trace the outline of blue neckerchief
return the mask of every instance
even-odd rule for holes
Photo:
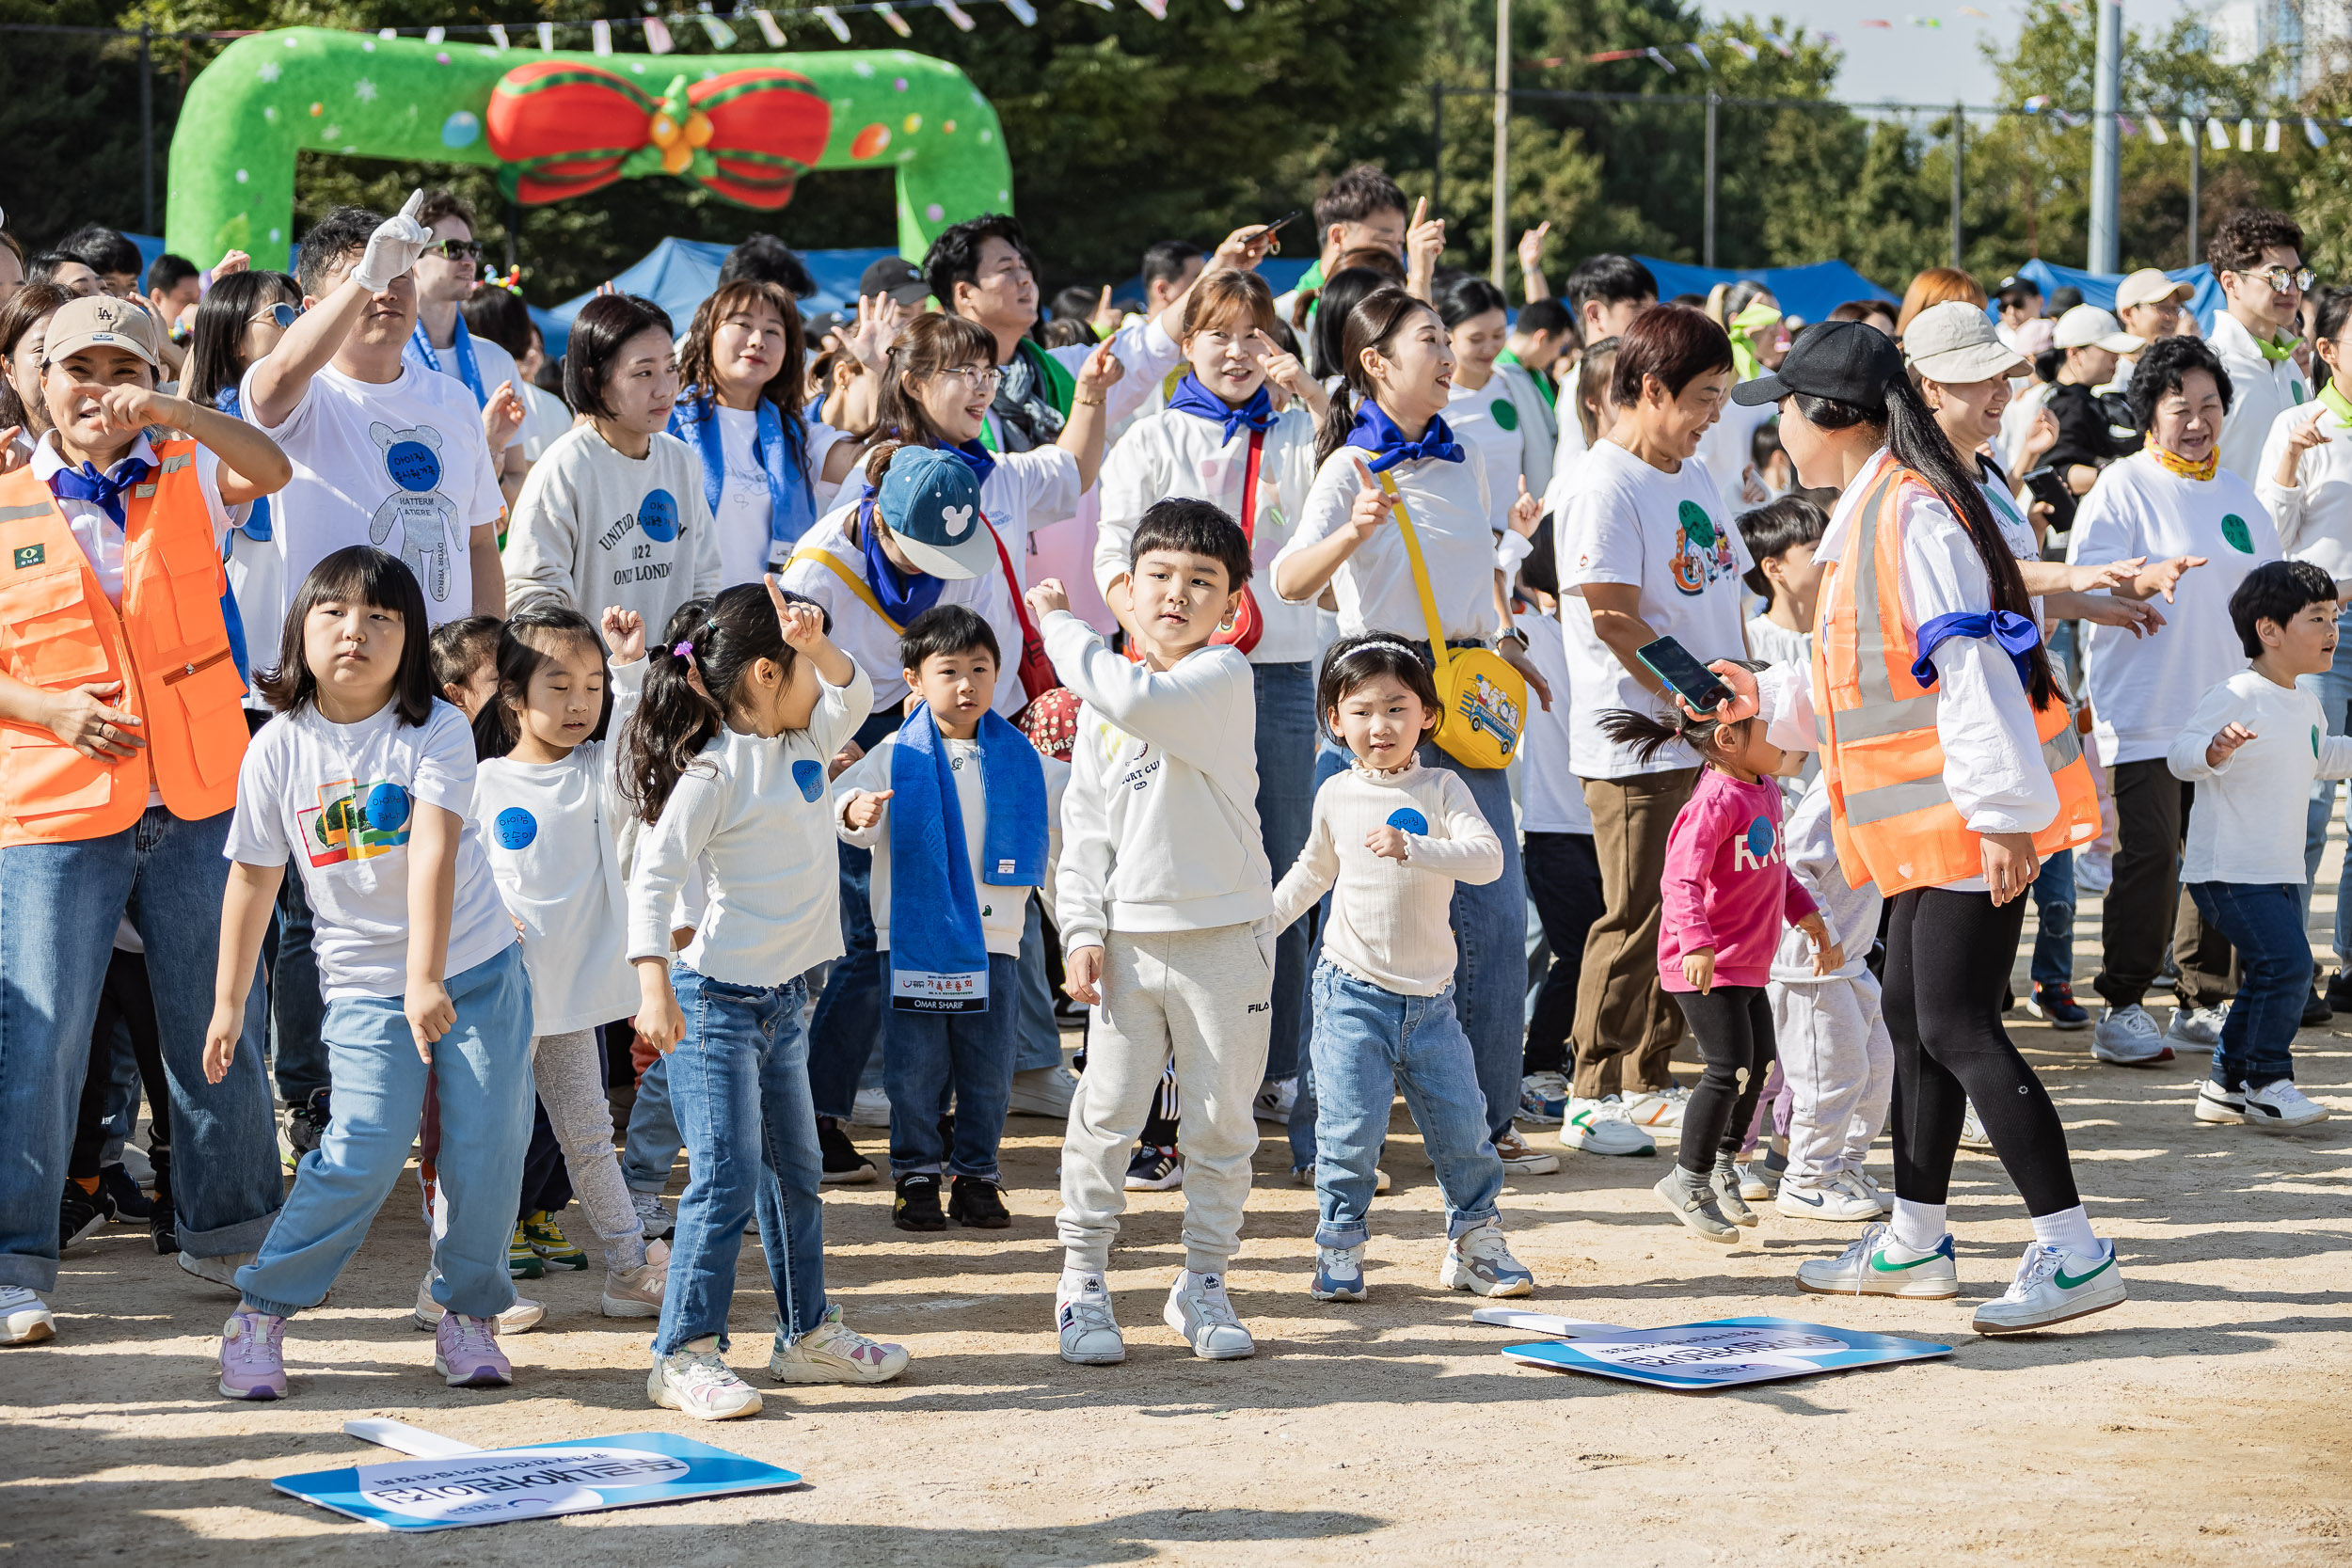
[[[1189,370],[1168,398],[1166,408],[1222,423],[1224,439],[1229,442],[1242,430],[1263,433],[1278,422],[1269,394],[1262,384],[1247,403],[1237,409],[1209,390]]]
[[[946,585],[944,580],[925,574],[905,574],[890,560],[880,545],[880,531],[875,525],[875,491],[868,485],[859,504],[858,515],[864,552],[865,578],[886,617],[901,628],[938,602]]]
[[[273,536],[270,497],[261,497],[250,502],[246,520],[235,526],[235,531],[242,532],[248,540],[258,543],[269,543]],[[215,408],[232,418],[242,418],[240,392],[236,385],[230,384],[220,388],[214,399]]]
[[[62,499],[75,499],[94,504],[103,511],[119,531],[127,526],[127,510],[121,496],[135,485],[145,481],[152,468],[142,459],[127,458],[119,461],[103,475],[87,461],[78,468],[60,467],[47,482],[53,495]]]
[[[788,438],[778,406],[764,397],[755,405],[755,455],[763,467],[771,507],[769,524],[771,564],[780,571],[793,546],[812,527],[818,516],[812,479],[801,449]],[[719,512],[725,474],[723,436],[716,399],[696,389],[676,401],[669,426],[670,433],[692,443],[701,457],[706,500],[714,517]]]
[[[1459,463],[1465,460],[1465,450],[1455,442],[1451,431],[1441,417],[1433,417],[1420,441],[1405,441],[1401,429],[1374,401],[1366,400],[1358,408],[1354,425],[1343,444],[1375,453],[1367,467],[1376,474],[1408,461],[1426,460]]]
[[[989,958],[981,917],[981,892],[972,881],[966,830],[947,752],[931,709],[921,705],[899,729],[891,762],[889,829],[891,855],[891,1005],[894,1009],[922,1012],[987,1011]],[[1019,730],[993,711],[979,721],[977,758],[987,812],[980,866],[982,886],[1026,890],[1041,882],[1048,847],[1045,785],[1039,754]]]
[[[2008,611],[1956,612],[1935,617],[1919,627],[1915,639],[1920,651],[1910,671],[1915,683],[1924,688],[1932,688],[1938,676],[1931,658],[1937,646],[1950,639],[1991,639],[2009,654],[2023,684],[2030,688],[2030,652],[2042,640],[2039,626],[2030,617]]]
[[[475,398],[478,406],[486,406],[487,393],[476,360],[468,327],[461,314],[453,320],[454,330],[452,350],[456,365],[455,377],[465,384]],[[420,318],[404,351],[404,359],[435,372],[442,372],[441,361]]]
[[[984,486],[996,466],[996,458],[978,440],[943,448],[961,457],[973,468],[976,483]]]

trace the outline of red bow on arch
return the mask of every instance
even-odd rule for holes
[[[806,77],[777,69],[740,69],[691,83],[678,74],[658,98],[621,74],[594,66],[549,60],[527,63],[505,73],[493,92],[485,118],[488,146],[501,159],[501,183],[520,203],[542,204],[584,195],[621,179],[664,172],[691,179],[729,200],[767,211],[789,202],[798,179],[817,163],[830,135],[831,106]]]

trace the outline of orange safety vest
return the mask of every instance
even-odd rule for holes
[[[1841,865],[1853,886],[1874,879],[1884,895],[1982,875],[1979,835],[1967,827],[1944,784],[1945,756],[1937,732],[1938,691],[1919,685],[1910,673],[1917,656],[1916,628],[1906,624],[1897,586],[1901,562],[1901,509],[1908,492],[1933,492],[1920,475],[1891,462],[1882,467],[1853,515],[1853,529],[1839,560],[1828,565],[1820,594],[1812,675],[1821,766],[1832,807],[1833,834]],[[2068,706],[2061,698],[2036,709],[2036,728],[2060,802],[2056,818],[2033,838],[2042,857],[2093,839],[2101,829],[2095,785]]]
[[[232,809],[248,731],[240,708],[246,688],[235,668],[220,604],[227,582],[196,469],[194,440],[155,442],[159,469],[127,497],[121,611],[114,609],[47,486],[26,466],[0,478],[0,658],[14,678],[51,692],[120,680],[124,689],[108,703],[141,719],[145,746],[120,761],[87,758],[40,726],[0,721],[0,846],[87,840],[120,832],[137,822],[153,789],[175,816],[194,821]]]

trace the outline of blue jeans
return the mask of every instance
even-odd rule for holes
[[[1490,1135],[1505,1133],[1518,1106],[1523,1052],[1527,895],[1518,839],[1506,770],[1468,768],[1432,743],[1423,743],[1415,753],[1422,765],[1450,770],[1465,782],[1476,805],[1502,842],[1503,872],[1495,881],[1478,886],[1457,883],[1450,906],[1458,955],[1454,986],[1455,1012],[1471,1047]],[[1316,757],[1316,785],[1345,769],[1352,757],[1343,746],[1327,736]],[[1295,1165],[1298,1140],[1294,1117]]]
[[[684,1036],[669,1058],[669,1090],[690,1160],[690,1180],[678,1204],[666,1289],[654,1350],[666,1354],[707,1335],[728,1349],[727,1325],[743,1231],[755,1216],[777,1302],[779,1328],[792,1338],[815,1328],[827,1309],[822,1270],[821,1165],[809,1083],[809,1040],[801,1022],[807,985],[798,977],[782,986],[741,986],[711,979],[674,961],[670,974],[685,1022]]]
[[[1311,1047],[1320,1095],[1316,1167],[1319,1246],[1352,1247],[1368,1239],[1367,1216],[1375,1189],[1375,1163],[1388,1132],[1391,1103],[1400,1086],[1432,1160],[1447,1207],[1449,1239],[1500,1218],[1496,1204],[1505,1175],[1490,1138],[1470,1042],[1455,1017],[1453,986],[1430,997],[1402,996],[1357,978],[1325,961],[1311,978],[1314,1025]]]
[[[893,1179],[940,1170],[944,1158],[951,1174],[998,1180],[998,1148],[1009,1107],[1019,1022],[1020,960],[993,953],[988,959],[989,1006],[985,1012],[932,1013],[886,1008],[882,1014],[885,1086],[890,1101],[890,1163]],[[952,1092],[956,1108],[952,1153],[944,1147],[939,1128]]]
[[[1012,991],[999,990],[992,963],[991,995],[1004,995],[1017,1005],[1013,1066],[1016,1072],[1062,1066],[1059,1027],[1053,1011],[1053,993],[1048,974],[1041,899],[1034,892],[1028,896],[1018,969]]]
[[[2072,851],[2061,849],[2043,862],[2030,888],[2038,917],[2038,927],[2030,965],[2030,977],[2036,985],[2071,984],[2074,955],[2074,915],[2077,899]]]
[[[434,1046],[430,1067],[421,1058],[400,996],[341,998],[329,1006],[324,1025],[334,1085],[330,1122],[318,1147],[300,1161],[292,1194],[254,1261],[238,1270],[237,1282],[246,1307],[284,1317],[319,1304],[358,1247],[405,1168],[420,1122],[428,1075],[437,1086],[441,1132],[438,1182],[447,1203],[446,1228],[434,1244],[434,1298],[448,1310],[470,1317],[495,1317],[516,1299],[506,1261],[524,1156],[532,1126],[532,1003],[520,945],[511,942],[501,954],[446,980],[455,1022]]]
[[[659,1054],[639,1077],[637,1096],[630,1114],[622,1163],[625,1183],[634,1192],[659,1194],[665,1189],[683,1142],[670,1101],[668,1085],[669,1056]]]
[[[2225,1087],[2258,1086],[2293,1076],[2291,1050],[2312,983],[2312,962],[2301,912],[2304,889],[2293,884],[2254,884],[2212,881],[2190,884],[2188,890],[2200,911],[2233,944],[2240,968],[2239,989],[2226,1018],[2213,1059],[2212,1077]]]
[[[2337,621],[2340,640],[2330,671],[2299,677],[2296,685],[2319,697],[2328,735],[2352,734],[2352,610],[2347,610]],[[2306,875],[2299,901],[2306,919],[2324,848],[2327,831],[2333,811],[2337,786],[2333,779],[2314,779],[2307,810]],[[2352,968],[2352,856],[2340,876],[2332,944],[2334,951],[2347,968]]]
[[[882,995],[882,970],[870,901],[872,854],[867,849],[838,844],[839,917],[846,956],[834,961],[808,1026],[806,1045],[807,1077],[817,1114],[847,1120],[853,1113],[854,1098],[880,1032]]]
[[[248,1004],[245,1038],[221,1084],[207,1084],[202,1068],[229,863],[222,854],[230,814],[185,822],[158,806],[119,832],[75,842],[17,845],[0,851],[0,1285],[53,1291],[58,1270],[58,1213],[100,997],[119,919],[130,911],[146,946],[163,1061],[170,1085],[174,1148],[173,1195],[182,1248],[199,1259],[254,1251],[283,1201],[269,1090],[261,1051],[262,1008],[258,986]]]
[[[1310,662],[1252,665],[1256,703],[1257,807],[1263,846],[1277,883],[1297,859],[1311,831],[1313,801],[1319,783],[1315,769],[1315,666]],[[1297,1074],[1308,1032],[1309,923],[1295,922],[1278,937],[1266,1078],[1279,1081]]]

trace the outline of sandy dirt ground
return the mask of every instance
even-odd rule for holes
[[[327,1305],[290,1326],[291,1400],[244,1406],[216,1397],[213,1356],[229,1295],[185,1275],[127,1227],[107,1230],[66,1258],[54,1342],[0,1354],[0,1554],[27,1564],[665,1564],[1582,1563],[2352,1563],[2352,1017],[2299,1038],[2298,1078],[2339,1118],[2290,1138],[2192,1122],[2193,1055],[2146,1071],[2093,1065],[2087,1034],[2057,1035],[2018,1011],[2013,1032],[2059,1104],[2093,1222],[2118,1243],[2133,1299],[2068,1331],[1992,1342],[1966,1330],[1974,1304],[2003,1290],[2030,1230],[1997,1161],[1963,1151],[1952,1199],[1963,1299],[1931,1304],[1804,1297],[1789,1282],[1798,1259],[1835,1252],[1853,1229],[1776,1215],[1728,1252],[1687,1236],[1646,1192],[1664,1162],[1565,1154],[1560,1174],[1513,1181],[1502,1203],[1516,1249],[1541,1281],[1534,1308],[1646,1327],[1748,1314],[1789,1316],[1951,1343],[1948,1359],[1692,1396],[1510,1364],[1496,1351],[1527,1337],[1470,1323],[1471,1298],[1436,1289],[1443,1217],[1430,1165],[1401,1106],[1386,1159],[1396,1189],[1375,1211],[1366,1305],[1311,1303],[1312,1194],[1291,1183],[1279,1145],[1264,1147],[1232,1294],[1261,1345],[1252,1361],[1197,1362],[1158,1317],[1179,1248],[1180,1195],[1136,1195],[1112,1282],[1131,1359],[1114,1370],[1064,1366],[1051,1332],[1057,1128],[1014,1117],[1005,1149],[1013,1229],[914,1237],[891,1227],[887,1186],[834,1190],[826,1199],[829,1285],[854,1326],[910,1346],[911,1371],[888,1387],[778,1389],[762,1376],[772,1306],[756,1243],[745,1244],[731,1358],[767,1395],[763,1417],[712,1427],[649,1406],[642,1391],[649,1328],[598,1317],[595,1274],[566,1274],[526,1287],[550,1303],[545,1326],[509,1340],[516,1386],[489,1393],[441,1387],[408,1307],[425,1252],[411,1184],[404,1183]],[[388,1415],[486,1447],[660,1430],[682,1433],[805,1474],[787,1492],[399,1539],[271,1492],[270,1478],[393,1456],[341,1434],[342,1421]],[[2096,961],[2097,899],[2077,927],[2083,974]]]

